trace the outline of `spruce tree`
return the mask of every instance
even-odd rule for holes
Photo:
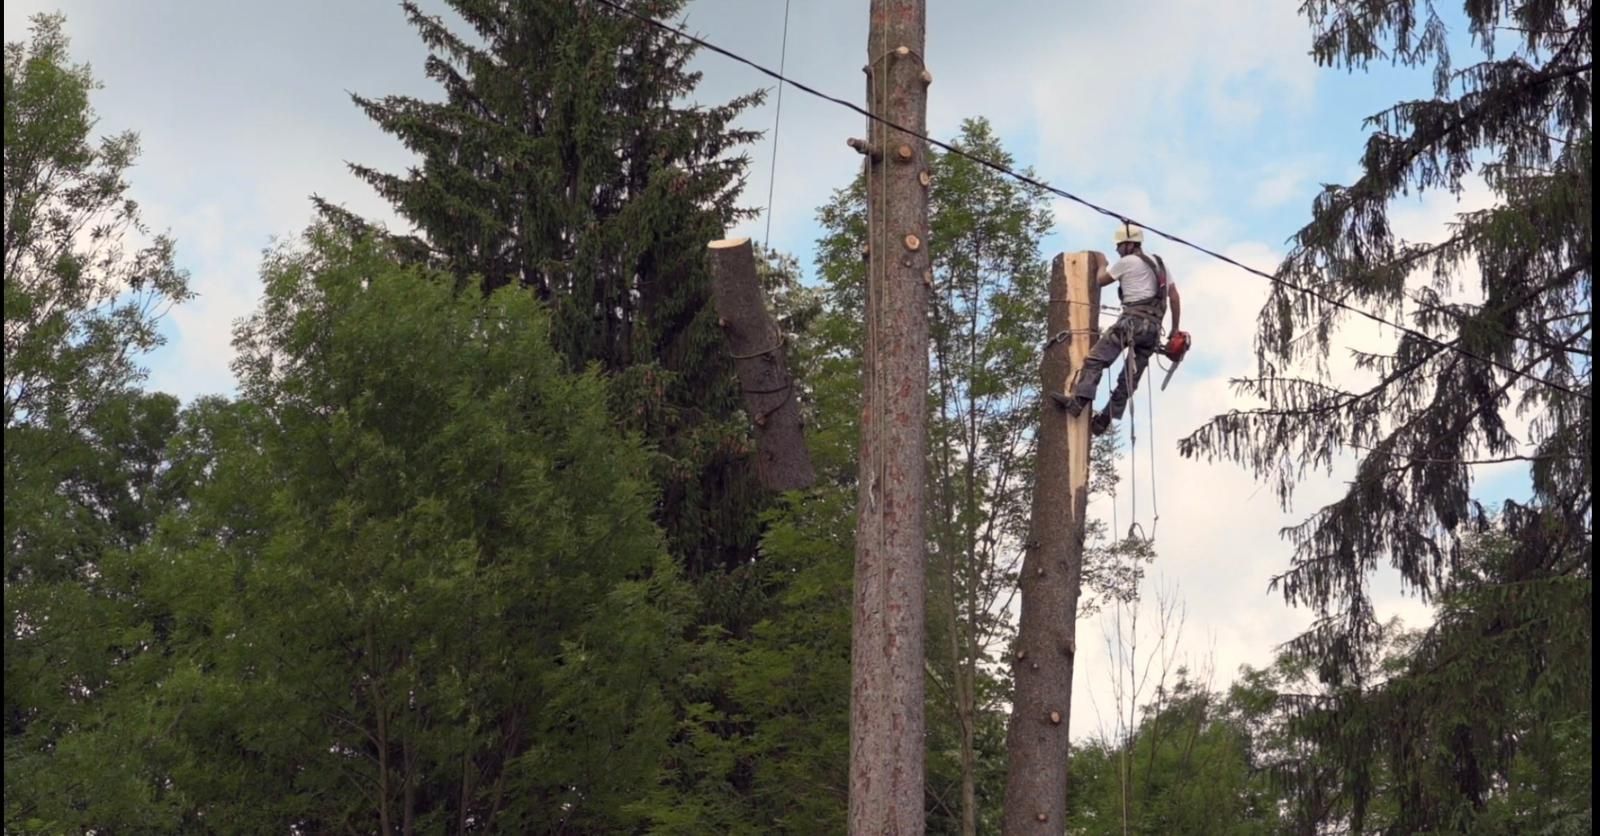
[[[1302,7],[1314,27],[1313,53],[1320,63],[1360,70],[1378,58],[1434,70],[1434,96],[1398,104],[1372,117],[1359,180],[1324,189],[1279,271],[1281,278],[1408,326],[1391,353],[1356,355],[1375,382],[1350,390],[1331,377],[1327,362],[1352,314],[1306,293],[1279,285],[1260,314],[1257,374],[1235,386],[1265,405],[1216,417],[1182,442],[1185,455],[1232,458],[1275,484],[1286,505],[1302,475],[1353,454],[1360,458],[1346,494],[1286,533],[1294,547],[1292,566],[1272,582],[1291,604],[1311,607],[1318,620],[1289,647],[1328,690],[1300,708],[1309,723],[1303,729],[1337,764],[1349,802],[1342,816],[1359,833],[1380,791],[1373,772],[1385,751],[1400,817],[1383,825],[1400,832],[1466,828],[1501,788],[1524,738],[1485,735],[1503,727],[1505,705],[1465,682],[1546,696],[1529,707],[1551,722],[1589,693],[1589,668],[1571,655],[1572,635],[1590,632],[1592,565],[1592,32],[1589,0],[1462,4],[1469,35],[1482,59],[1454,70],[1447,26],[1428,3],[1313,0]],[[1429,600],[1441,595],[1494,617],[1445,618],[1424,637],[1417,674],[1387,686],[1378,676],[1381,641],[1368,582],[1381,559],[1393,566],[1409,589]],[[1494,207],[1459,213],[1446,236],[1431,242],[1402,240],[1391,225],[1390,209],[1401,197],[1436,191],[1455,193],[1475,174],[1494,192]],[[1532,490],[1497,514],[1509,553],[1479,567],[1462,546],[1496,516],[1473,499],[1474,475],[1481,463],[1525,461]],[[1419,711],[1448,719],[1455,731],[1426,745],[1413,723]],[[1457,765],[1443,777],[1428,764],[1443,756]],[[1478,648],[1469,656],[1448,651],[1466,642]]]
[[[425,71],[444,88],[442,101],[354,95],[364,112],[422,159],[404,175],[351,166],[418,229],[406,242],[409,252],[447,268],[461,287],[521,286],[549,305],[554,345],[575,371],[593,362],[619,378],[614,404],[628,429],[642,431],[661,455],[655,468],[662,493],[657,517],[682,564],[695,576],[739,565],[753,556],[759,498],[735,384],[710,304],[704,248],[744,213],[735,205],[748,161],[736,152],[756,135],[729,127],[736,115],[763,98],[759,92],[714,107],[688,104],[700,77],[685,67],[694,50],[680,40],[596,4],[566,0],[451,0],[450,7],[472,30],[461,33],[407,1],[402,7],[430,50]],[[635,10],[661,20],[681,11],[683,0],[634,2]],[[354,220],[335,208],[323,206],[333,218]]]

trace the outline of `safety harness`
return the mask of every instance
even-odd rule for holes
[[[1148,299],[1125,305],[1122,312],[1152,321],[1159,327],[1164,318],[1168,301],[1168,274],[1163,261],[1157,256],[1149,256],[1142,252],[1133,253],[1148,266],[1156,278],[1156,294]],[[1168,341],[1157,350],[1174,363],[1167,371],[1160,388],[1164,391],[1177,366],[1183,359],[1191,345],[1191,337],[1187,331],[1177,331],[1171,335]],[[1119,299],[1123,298],[1123,290],[1120,282],[1118,288]]]
[[[1154,296],[1129,303],[1125,300],[1123,284],[1119,281],[1117,290],[1119,301],[1123,302],[1123,313],[1141,318],[1152,322],[1158,326],[1165,317],[1168,281],[1165,266],[1158,256],[1153,258],[1140,252],[1134,254],[1147,265],[1156,278],[1156,291]]]

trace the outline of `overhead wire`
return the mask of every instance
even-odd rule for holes
[[[1453,342],[1445,342],[1425,333],[1289,280],[1243,263],[1224,254],[1105,207],[1041,180],[888,120],[848,100],[830,95],[688,32],[631,9],[613,0],[591,0],[650,26],[668,33],[751,68],[810,95],[851,110],[871,120],[1030,186],[1052,194],[1124,223],[1135,225],[1157,236],[1324,303],[1388,327],[1426,343],[1461,355],[1509,373],[1515,377],[1533,381],[1562,392],[1592,401],[1592,395],[1495,359],[1477,354]]]

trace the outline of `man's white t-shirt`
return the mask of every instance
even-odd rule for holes
[[[1123,305],[1149,300],[1157,295],[1158,281],[1156,274],[1138,255],[1128,255],[1120,258],[1107,269],[1110,275],[1120,283]]]

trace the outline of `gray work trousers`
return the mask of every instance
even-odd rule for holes
[[[1110,328],[1103,333],[1093,346],[1078,376],[1073,395],[1092,405],[1103,371],[1131,346],[1132,356],[1118,373],[1115,386],[1106,410],[1113,419],[1121,419],[1129,398],[1137,386],[1148,364],[1150,356],[1159,348],[1161,322],[1165,311],[1151,306],[1131,313],[1128,308]]]

